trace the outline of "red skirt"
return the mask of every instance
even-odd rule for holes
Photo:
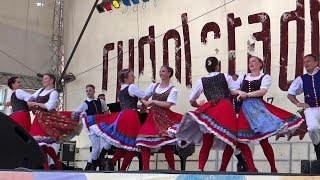
[[[176,124],[179,124],[182,118],[182,115],[178,113],[172,111],[168,108],[163,108],[156,106],[154,106],[150,108],[150,109],[147,117],[139,132],[139,134],[137,140],[136,139],[137,146],[143,146],[151,148],[158,148],[162,146],[176,142],[179,139],[175,138],[171,138],[168,133],[168,130]]]
[[[28,131],[30,130],[31,124],[31,120],[30,116],[29,111],[19,111],[14,113],[9,116],[11,118],[23,127]]]
[[[278,134],[277,133],[276,140],[277,140],[281,137],[285,137],[287,134],[287,141],[290,141],[292,137],[297,136],[298,136],[301,141],[305,136],[308,131],[307,128],[306,121],[303,121],[303,122],[296,130],[287,132],[288,133]],[[302,119],[305,119],[304,111],[303,110],[299,110],[298,113],[301,115]]]
[[[226,143],[235,148],[238,142],[236,134],[237,128],[236,114],[233,109],[233,106],[229,99],[222,99],[214,103],[210,101],[201,106],[194,111],[187,112],[184,116],[180,125],[177,130],[176,136],[181,140],[185,141],[189,143],[193,142],[196,143],[202,143],[203,133],[210,133],[215,135],[213,149],[224,149]]]
[[[117,113],[107,114],[102,115],[88,116],[86,122],[91,125],[90,128],[93,132],[111,144],[119,148],[122,148],[131,151],[138,151],[138,148],[136,146],[136,138],[139,132],[140,126],[139,113],[135,110],[127,109]]]
[[[49,112],[39,112],[36,116],[31,126],[30,133],[38,143],[40,146],[49,144],[58,143],[62,141],[66,141],[71,139],[75,136],[79,134],[82,128],[80,121],[81,117],[80,116],[81,112],[69,112],[65,111],[61,112],[55,111],[51,111]]]

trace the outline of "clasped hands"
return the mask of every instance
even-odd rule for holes
[[[250,95],[249,97],[248,93],[241,91],[240,91],[238,96],[237,97],[237,101],[245,100],[246,99],[250,98]]]

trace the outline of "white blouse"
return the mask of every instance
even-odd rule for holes
[[[174,87],[171,90],[169,95],[167,99],[167,102],[172,102],[170,103],[176,104],[177,100],[177,92],[178,92],[176,88]],[[170,83],[169,86],[165,87],[160,87],[160,83],[158,86],[155,91],[157,94],[161,94],[165,92],[170,88],[175,85],[171,84],[173,83]],[[152,83],[147,89],[145,92],[145,96],[148,97],[150,97],[152,94],[155,87],[157,83]]]
[[[135,97],[142,98],[140,99],[145,98],[145,92],[140,89],[134,84],[129,84],[131,85],[126,84],[122,84],[121,86],[121,90],[125,89],[128,85],[129,86],[128,91],[130,96]]]
[[[260,73],[260,75],[255,77],[253,77],[252,78],[251,73],[247,73],[246,76],[245,80],[251,81],[255,80],[259,80],[264,74],[265,76],[262,79],[260,89],[263,89],[268,90],[270,87],[272,80],[270,75],[266,74],[266,75],[264,73]],[[244,79],[244,76],[246,75],[241,75],[237,80],[238,84],[241,85]]]
[[[14,91],[16,96],[19,100],[27,101],[31,98],[31,94],[21,89],[17,89]]]
[[[45,96],[50,93],[49,100],[45,103],[44,103],[47,110],[49,111],[57,108],[58,106],[59,99],[59,95],[57,91],[53,89],[47,90],[46,89],[44,90],[40,93],[40,92],[42,89],[42,88],[38,90],[31,96],[35,99],[39,96]]]

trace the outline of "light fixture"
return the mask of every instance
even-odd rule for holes
[[[69,83],[75,80],[76,78],[74,74],[70,73],[68,74],[63,77],[64,83]]]
[[[104,6],[106,2],[106,0],[103,0],[101,3],[96,6],[96,10],[97,9],[99,13],[101,13],[105,12],[104,7]]]
[[[140,2],[140,0],[102,0],[101,3],[97,4],[96,7],[97,11],[100,13],[102,13],[106,11],[104,10],[111,11],[112,11],[112,6],[116,9],[120,8],[120,2],[122,1],[123,4],[128,7],[128,6],[135,5],[139,4]],[[144,4],[150,1],[148,0],[141,0]]]
[[[44,6],[44,0],[36,0],[35,4],[36,4],[37,7],[41,7]]]
[[[99,13],[101,13],[105,12],[105,8],[107,11],[111,11],[112,9],[111,5],[110,0],[102,0],[102,2],[96,6],[96,10],[97,9]],[[116,2],[112,3],[115,4],[116,4]]]

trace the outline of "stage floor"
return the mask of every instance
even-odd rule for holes
[[[93,172],[71,171],[35,171],[31,172],[13,171],[0,171],[0,180],[5,180],[9,179],[14,180],[108,180],[128,180],[132,179],[139,180],[137,179],[152,180],[198,180],[202,179],[209,180],[255,180],[259,179],[264,180],[311,180],[320,179],[320,176],[307,175],[295,174],[267,174],[263,173],[251,174],[242,174],[230,172],[223,173],[219,172],[205,172],[201,173],[197,172],[186,172],[184,173],[176,171],[175,172],[169,171],[161,171],[139,172],[126,172],[122,173],[116,172],[111,172],[97,173]]]

